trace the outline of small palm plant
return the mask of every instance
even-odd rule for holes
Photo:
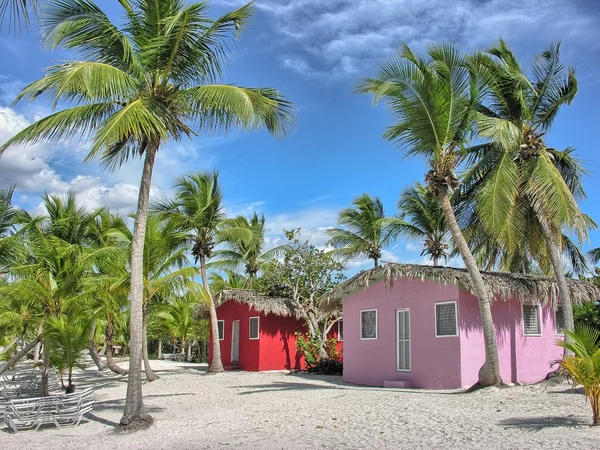
[[[587,399],[589,400],[592,408],[593,420],[593,425],[600,425],[600,331],[587,325],[578,325],[574,331],[564,330],[565,334],[568,339],[567,341],[557,341],[557,345],[566,349],[570,353],[566,353],[561,363],[561,368],[572,378],[574,385],[579,385],[583,386]]]

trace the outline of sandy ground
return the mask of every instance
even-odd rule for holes
[[[161,379],[144,385],[145,405],[157,421],[151,429],[126,435],[115,435],[112,430],[122,415],[127,378],[90,370],[78,374],[77,387],[93,386],[96,391],[96,406],[79,427],[59,430],[52,427],[13,434],[4,426],[0,432],[0,449],[180,449],[204,448],[213,449],[356,449],[361,448],[460,449],[587,449],[600,448],[600,428],[590,428],[591,410],[580,391],[572,391],[567,384],[542,383],[538,385],[484,390],[468,394],[452,391],[401,390],[346,385],[337,377],[268,373],[231,372],[217,375],[204,375],[205,365],[157,361],[152,364]]]

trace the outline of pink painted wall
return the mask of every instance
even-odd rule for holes
[[[386,291],[384,281],[379,282],[346,298],[343,303],[344,329],[344,381],[357,384],[377,386],[383,386],[384,381],[412,381],[415,387],[442,388],[455,388],[461,386],[460,371],[460,337],[442,337],[436,338],[434,304],[438,302],[458,300],[458,288],[453,285],[441,285],[436,282],[416,280],[398,280],[393,289]],[[396,309],[409,308],[411,316],[412,359],[410,372],[398,372],[396,357]],[[378,335],[376,340],[360,340],[360,311],[366,309],[378,309]]]
[[[562,354],[561,348],[555,345],[557,339],[563,339],[555,334],[555,324],[554,311],[551,305],[541,307],[542,336],[525,336],[523,332],[522,311],[521,304],[515,299],[510,301],[495,301],[492,305],[492,311],[499,353],[501,376],[505,382],[533,383],[543,380],[547,374],[553,370],[550,366],[551,362],[561,358]],[[485,359],[485,355],[481,322],[477,300],[470,292],[461,289],[459,307],[459,318],[461,339],[462,377],[462,386],[472,386],[478,380],[478,372]]]

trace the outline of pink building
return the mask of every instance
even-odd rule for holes
[[[360,273],[343,284],[324,301],[325,307],[339,307],[339,302],[343,301],[344,333],[344,381],[361,385],[442,389],[468,387],[477,382],[479,369],[485,358],[482,329],[477,298],[469,291],[470,281],[464,269],[445,268],[400,264],[390,264],[380,268]],[[484,279],[496,298],[491,306],[499,352],[501,376],[505,382],[532,383],[542,380],[551,370],[551,363],[561,358],[562,349],[555,345],[556,339],[563,339],[561,330],[563,322],[562,309],[556,298],[557,291],[553,278],[501,273],[484,273]],[[592,301],[599,297],[596,288],[581,281],[569,280],[573,302]]]

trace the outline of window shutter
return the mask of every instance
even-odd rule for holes
[[[457,319],[456,302],[436,304],[436,336],[458,336],[457,323]]]
[[[565,327],[564,313],[563,308],[560,306],[556,308],[555,315],[555,333],[563,335],[563,331]]]
[[[253,317],[251,318],[250,319],[250,334],[249,338],[252,339],[258,339],[259,337],[259,318],[257,317]]]
[[[343,341],[343,319],[340,319],[338,323],[338,341]]]
[[[523,305],[523,319],[524,335],[540,335],[541,333],[540,323],[539,316],[539,308],[535,305]]]
[[[369,310],[367,311],[361,311],[361,339],[377,339],[377,314],[376,310]]]

